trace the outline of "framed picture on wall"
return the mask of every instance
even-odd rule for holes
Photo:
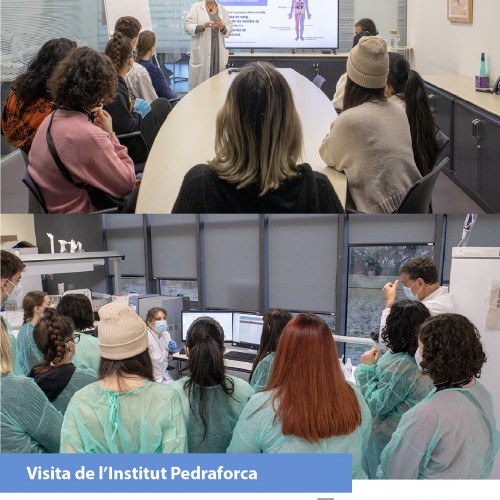
[[[448,0],[448,20],[452,22],[468,23],[468,24],[472,23],[473,19],[473,0]]]

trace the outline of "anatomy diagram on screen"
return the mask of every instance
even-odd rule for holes
[[[304,40],[303,35],[304,29],[305,15],[306,11],[308,19],[312,18],[308,7],[308,0],[292,0],[291,9],[288,16],[290,20],[294,14],[295,20],[295,26],[296,36],[295,40],[296,42],[299,38],[303,41]]]

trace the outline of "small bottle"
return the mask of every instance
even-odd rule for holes
[[[344,370],[344,374],[346,379],[349,379],[352,375],[353,368],[351,358],[347,358],[347,362],[345,363]]]
[[[487,76],[485,58],[485,54],[483,51],[481,54],[480,73],[480,77],[485,77]]]

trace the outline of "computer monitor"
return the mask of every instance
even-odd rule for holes
[[[233,313],[228,311],[182,311],[182,341],[185,342],[187,338],[187,332],[191,324],[200,317],[207,316],[212,318],[219,322],[222,327],[224,332],[225,342],[231,342],[233,338]]]
[[[243,313],[234,313],[233,314],[233,346],[241,347],[258,350],[261,338],[263,323],[263,317],[258,315]]]

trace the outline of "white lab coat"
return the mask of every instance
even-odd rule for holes
[[[448,287],[444,286],[441,286],[421,301],[428,309],[432,317],[440,314],[449,313],[453,313],[453,305],[448,291]],[[385,308],[382,314],[379,333],[379,343],[382,343],[380,335],[386,323],[386,320],[392,308]]]
[[[155,382],[165,384],[171,381],[172,379],[167,370],[170,357],[168,350],[168,344],[171,339],[169,332],[163,332],[160,336],[149,328],[148,329],[148,348],[153,367],[153,375]]]
[[[210,74],[211,49],[212,29],[206,29],[202,33],[195,34],[196,26],[211,21],[206,8],[205,1],[193,4],[184,22],[184,29],[186,33],[192,37],[191,53],[189,63],[189,75],[188,90],[191,90],[201,83],[209,78]],[[230,37],[232,29],[232,24],[225,8],[218,3],[218,15],[222,20],[227,30],[226,34],[224,35],[218,31],[219,47],[219,66],[221,70],[225,69],[228,61],[229,53],[225,46],[224,38]]]

